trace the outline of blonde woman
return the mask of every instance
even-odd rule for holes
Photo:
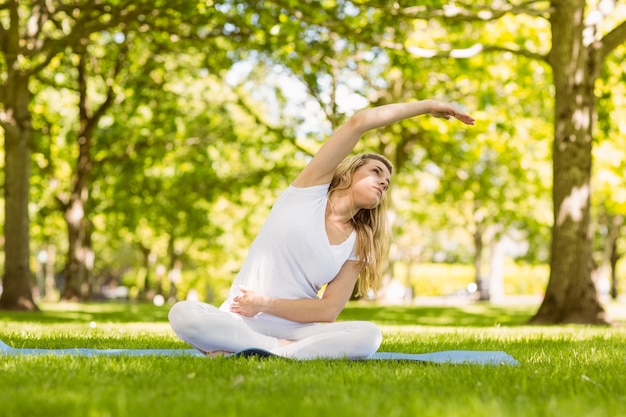
[[[228,299],[218,308],[202,302],[182,301],[174,305],[169,314],[170,324],[179,338],[207,355],[235,352],[252,348],[265,350],[277,355],[296,359],[341,358],[357,359],[370,357],[379,348],[382,338],[380,329],[371,322],[334,322],[347,303],[356,285],[360,293],[379,288],[387,244],[386,197],[393,169],[391,163],[379,154],[364,154],[348,157],[365,132],[408,118],[426,114],[447,119],[453,117],[468,125],[475,123],[472,118],[451,104],[430,100],[413,102],[392,104],[365,109],[358,112],[332,134],[311,161],[277,200],[261,230],[250,248],[248,255],[230,290]]]

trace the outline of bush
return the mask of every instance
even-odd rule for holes
[[[475,283],[475,269],[472,265],[435,263],[426,263],[412,266],[408,275],[406,265],[395,265],[394,276],[405,285],[409,285],[413,288],[415,296],[443,296],[455,294],[466,290],[469,284]],[[511,261],[506,263],[504,270],[504,290],[506,295],[541,295],[545,290],[549,275],[549,265],[532,265],[517,263]]]

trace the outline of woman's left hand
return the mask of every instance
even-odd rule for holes
[[[248,288],[240,286],[241,295],[234,297],[230,309],[233,312],[247,317],[251,317],[263,311],[264,306],[269,302],[270,298],[262,295]]]

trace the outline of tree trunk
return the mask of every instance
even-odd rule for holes
[[[90,236],[91,231],[90,222],[85,213],[89,194],[88,183],[88,177],[91,167],[90,133],[85,133],[83,127],[79,136],[79,159],[75,171],[75,179],[69,202],[65,206],[65,218],[68,230],[68,251],[65,269],[65,283],[61,298],[64,300],[83,301],[89,298],[90,292],[90,281],[93,264],[93,253]]]
[[[88,179],[91,168],[91,139],[92,133],[88,121],[83,119],[79,133],[79,158],[75,169],[73,190],[65,210],[65,217],[68,229],[68,239],[69,245],[68,256],[65,269],[65,285],[62,296],[63,300],[86,300],[89,295],[89,284],[91,272],[90,261],[93,256],[89,237],[90,231],[89,222],[85,213],[89,193],[88,184]]]
[[[65,212],[65,217],[68,229],[68,241],[69,245],[65,270],[65,283],[61,298],[65,300],[82,301],[87,299],[89,295],[89,278],[91,273],[90,260],[92,251],[88,243],[89,239],[88,234],[90,233],[85,216],[85,201],[73,193],[71,202]],[[86,190],[78,194],[87,194]]]
[[[619,238],[622,227],[624,223],[624,215],[609,216],[609,224],[610,226],[608,235],[607,250],[608,254],[607,255],[611,279],[610,293],[612,300],[617,300],[619,294],[618,293],[617,264],[621,256],[619,252],[617,242]]]
[[[172,232],[168,244],[168,255],[170,259],[170,267],[168,273],[169,289],[167,298],[170,300],[177,300],[178,292],[178,286],[182,278],[182,263],[180,259],[180,253],[176,250],[175,243],[175,238]]]
[[[140,275],[143,279],[138,278],[139,296],[140,299],[149,299],[152,284],[151,283],[151,267],[153,263],[153,253],[150,248],[146,247],[140,241],[136,241],[137,245],[142,255],[142,259],[143,271]]]
[[[28,107],[30,95],[28,88],[29,77],[14,69],[15,62],[7,62],[8,71],[4,89],[4,110],[0,116],[0,122],[4,128],[5,146],[5,180],[4,184],[5,216],[4,234],[5,240],[5,269],[3,279],[3,290],[0,302],[0,309],[23,310],[38,310],[32,295],[32,272],[30,268],[29,230],[30,222],[28,210],[30,184],[30,151],[31,118]]]
[[[593,88],[599,72],[599,64],[594,45],[585,46],[583,39],[585,1],[581,0],[552,2],[555,9],[551,15],[552,37],[553,48],[550,55],[550,63],[553,72],[555,89],[555,129],[553,147],[553,218],[550,277],[544,300],[539,310],[531,320],[532,323],[572,323],[607,324],[607,319],[604,310],[599,301],[596,288],[592,279],[592,236],[590,228],[590,211],[592,148],[592,127],[595,115],[595,100]]]
[[[484,301],[488,301],[490,298],[490,293],[489,282],[486,276],[484,275],[482,266],[483,262],[484,245],[482,225],[477,222],[476,230],[473,234],[473,238],[475,250],[474,262],[475,272],[475,279],[477,291],[479,296],[479,300]]]
[[[44,300],[48,302],[58,301],[58,296],[56,292],[55,273],[56,245],[48,244],[46,249],[47,255],[47,260],[45,264],[44,271]]]
[[[620,258],[620,256],[617,250],[617,241],[614,241],[612,247],[612,253],[610,259],[610,266],[611,282],[610,295],[613,300],[617,300],[619,295],[618,288],[617,269],[616,271],[617,263]]]
[[[77,67],[78,73],[79,106],[80,124],[78,135],[79,156],[76,164],[71,194],[69,200],[65,205],[65,217],[68,229],[69,251],[65,270],[66,278],[62,298],[66,300],[84,300],[89,298],[93,289],[92,274],[94,259],[94,254],[91,245],[91,223],[86,213],[89,194],[89,182],[92,166],[92,146],[94,134],[98,122],[106,112],[113,102],[114,96],[112,86],[107,89],[106,99],[95,112],[91,114],[87,84],[88,76],[86,67],[88,56],[85,51],[78,54],[79,59]]]
[[[489,300],[492,302],[502,301],[505,295],[504,288],[505,257],[506,255],[505,242],[502,237],[495,237],[490,255],[489,262]]]

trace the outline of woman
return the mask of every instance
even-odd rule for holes
[[[384,204],[393,166],[381,155],[363,154],[346,159],[365,132],[404,119],[425,114],[448,119],[452,117],[471,125],[475,121],[453,105],[432,100],[414,102],[393,104],[365,109],[357,113],[331,135],[311,161],[276,202],[269,216],[251,247],[247,259],[232,285],[228,298],[219,309],[201,302],[182,301],[173,306],[169,314],[170,324],[179,338],[208,355],[221,354],[251,348],[260,348],[281,356],[299,359],[332,358],[366,358],[376,352],[382,340],[380,329],[370,322],[334,322],[348,301],[357,283],[361,293],[378,287],[386,248],[386,216]]]

